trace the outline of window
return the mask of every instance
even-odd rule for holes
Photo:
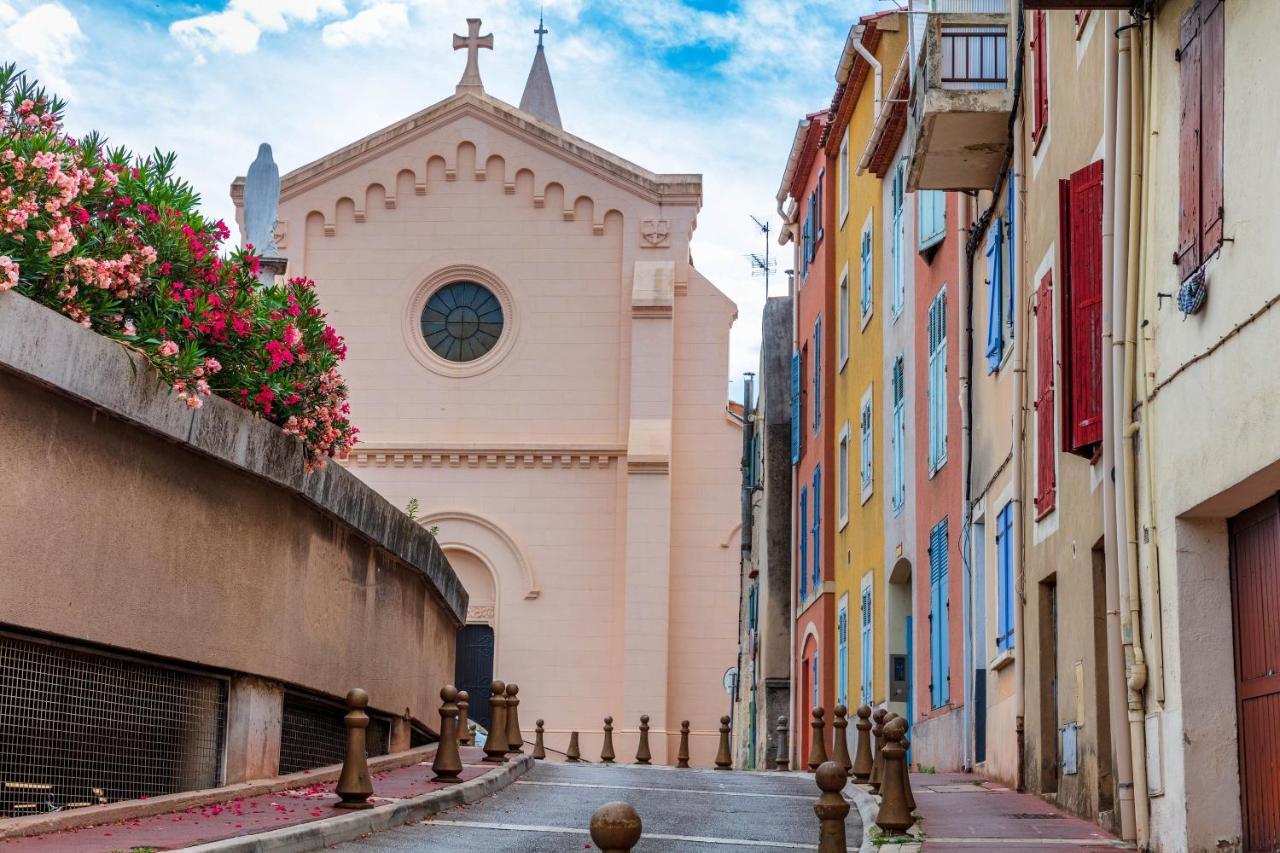
[[[1186,279],[1220,247],[1223,237],[1223,164],[1224,68],[1225,46],[1223,0],[1196,0],[1182,19],[1178,58],[1180,70],[1181,107],[1179,160],[1180,204],[1178,243],[1174,259],[1182,278]]]
[[[1012,534],[1013,503],[1009,503],[1003,507],[997,517],[995,536],[995,544],[997,556],[997,599],[998,619],[996,643],[999,651],[1011,650],[1015,645],[1015,616],[1014,609],[1016,605],[1014,581]]]
[[[862,231],[860,258],[860,276],[861,288],[860,303],[862,323],[865,326],[871,314],[873,306],[872,255],[872,220],[870,216]]]
[[[863,578],[860,595],[861,629],[860,639],[861,659],[860,673],[861,677],[861,703],[869,705],[873,705],[873,683],[874,661],[872,624],[873,618],[873,575],[869,573]]]
[[[905,506],[905,449],[907,440],[905,418],[905,379],[904,356],[900,353],[894,361],[892,372],[893,425],[891,436],[891,450],[893,471],[892,482],[891,508],[896,515]]]
[[[928,469],[930,478],[945,464],[947,457],[947,408],[946,291],[944,286],[931,303],[928,312],[927,330],[929,355],[927,385],[928,419]]]
[[[838,193],[839,203],[839,210],[842,227],[848,215],[850,200],[849,193],[851,179],[849,149],[849,132],[847,128],[839,151],[839,165],[837,179],[839,183]]]
[[[800,459],[802,427],[801,388],[801,353],[793,352],[791,367],[791,461],[793,465],[799,464]]]
[[[821,422],[821,409],[822,399],[821,395],[822,381],[822,319],[820,314],[815,320],[813,336],[812,401],[813,399],[812,426],[815,433],[819,430]]]
[[[924,190],[916,193],[918,220],[918,249],[922,252],[936,245],[944,239],[946,228],[946,192],[936,190]]]
[[[751,631],[755,631],[758,627],[758,610],[759,588],[758,583],[753,583],[749,590],[747,613],[748,617],[748,626]]]
[[[842,530],[848,521],[849,508],[849,492],[850,480],[849,476],[850,426],[847,421],[840,435],[838,453],[838,476],[837,505],[839,526]]]
[[[1036,485],[1034,503],[1037,521],[1054,509],[1056,501],[1055,445],[1054,438],[1054,374],[1053,353],[1054,349],[1053,318],[1052,273],[1046,272],[1039,286],[1033,308],[1036,325],[1036,392],[1035,405],[1036,427]]]
[[[838,346],[839,370],[842,371],[847,363],[849,355],[850,325],[850,311],[851,307],[849,289],[849,276],[847,266],[840,281],[838,296]]]
[[[861,442],[861,500],[864,504],[871,496],[873,489],[873,437],[872,388],[868,387],[861,400],[860,430]]]
[[[813,192],[816,197],[815,210],[815,246],[823,241],[824,233],[823,225],[824,219],[824,211],[825,167],[819,170],[816,186]]]
[[[988,278],[987,283],[988,313],[988,332],[985,352],[988,374],[995,373],[1000,367],[1006,351],[1006,314],[1007,266],[1004,257],[1004,219],[998,218],[988,231],[986,250]]]
[[[492,350],[502,333],[504,321],[503,310],[496,296],[488,288],[473,282],[454,282],[439,288],[427,300],[420,317],[420,331],[427,345],[440,357],[452,362],[469,362],[481,357]]]
[[[894,173],[891,191],[892,212],[891,235],[891,263],[892,287],[891,308],[893,317],[897,318],[901,314],[905,301],[905,260],[904,256],[905,226],[904,220],[906,159],[899,161]]]
[[[798,550],[799,564],[798,568],[799,584],[799,600],[803,603],[808,598],[808,538],[807,534],[808,526],[808,488],[802,485],[799,496]]]
[[[837,704],[848,705],[849,658],[848,629],[849,616],[848,611],[849,602],[848,593],[840,598],[837,621],[837,640],[838,644],[837,659]]]
[[[945,517],[930,532],[929,556],[930,572],[930,603],[929,618],[931,674],[930,689],[932,708],[938,708],[949,703],[949,606],[948,523]]]
[[[1060,182],[1061,278],[1062,366],[1063,450],[1090,457],[1102,439],[1102,371],[1104,367],[1102,348],[1102,271],[1103,163],[1097,161]]]
[[[1030,49],[1032,53],[1033,74],[1032,85],[1033,111],[1032,138],[1034,144],[1037,148],[1048,126],[1049,110],[1047,69],[1048,65],[1047,58],[1048,47],[1047,40],[1047,16],[1045,11],[1037,10],[1032,13],[1032,35],[1030,43]]]
[[[822,478],[821,465],[814,469],[812,484],[813,504],[812,547],[811,545],[812,559],[811,585],[815,595],[819,592],[822,581],[821,574],[821,532]]]

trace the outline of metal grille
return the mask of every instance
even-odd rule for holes
[[[286,774],[341,763],[345,753],[345,707],[294,694],[286,694],[283,708],[279,773]],[[389,721],[371,715],[366,737],[366,754],[372,756],[387,754],[390,728]]]
[[[151,664],[0,635],[0,816],[17,816],[219,785],[227,696],[225,681]]]

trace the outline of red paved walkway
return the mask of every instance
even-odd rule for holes
[[[1043,853],[1047,851],[1084,851],[1095,853],[1126,848],[1124,844],[1092,823],[1064,814],[1035,795],[1021,794],[972,774],[911,774],[911,784],[923,822],[925,853],[977,853],[982,850],[997,853]]]
[[[222,839],[274,830],[350,812],[332,808],[339,798],[333,793],[334,782],[315,785],[113,824],[101,825],[25,838],[8,839],[0,843],[0,851],[41,851],[45,853],[107,853],[140,847],[173,850]],[[414,797],[445,787],[433,781],[429,762],[372,774],[375,804]],[[463,781],[482,775],[494,767],[478,764],[484,753],[480,749],[463,748]]]

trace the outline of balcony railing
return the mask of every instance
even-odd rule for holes
[[[1007,28],[971,25],[944,25],[940,31],[941,53],[940,84],[945,88],[956,89],[998,89],[1007,86]]]

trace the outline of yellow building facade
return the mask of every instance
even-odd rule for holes
[[[851,707],[887,701],[885,626],[886,574],[884,564],[883,519],[888,485],[884,482],[886,438],[881,427],[887,390],[884,386],[882,312],[889,310],[883,283],[882,179],[858,168],[877,130],[879,114],[907,43],[906,15],[892,12],[862,18],[850,31],[838,69],[832,121],[825,146],[837,186],[832,206],[834,286],[836,290],[835,385],[835,500],[836,528],[834,548],[838,700]],[[867,61],[862,49],[876,58],[879,69]]]

